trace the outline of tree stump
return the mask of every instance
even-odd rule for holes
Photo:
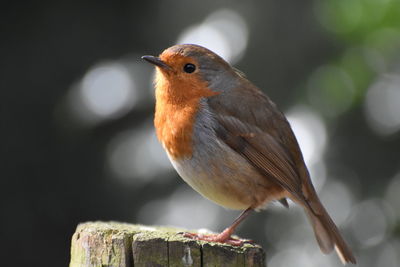
[[[164,227],[153,227],[113,222],[88,222],[78,225],[78,226],[72,238],[70,267],[139,267],[143,266],[147,267],[178,266],[189,267],[227,266],[231,267],[242,266],[265,266],[265,254],[263,250],[259,245],[246,243],[242,247],[237,247],[224,244],[194,240],[183,237],[180,233],[186,230]]]

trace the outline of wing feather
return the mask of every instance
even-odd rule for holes
[[[219,122],[217,132],[218,136],[228,145],[234,150],[245,158],[262,173],[267,177],[270,178],[297,197],[302,200],[301,185],[295,164],[286,148],[268,133],[253,125],[247,124],[232,116],[224,115],[217,115],[216,118]]]

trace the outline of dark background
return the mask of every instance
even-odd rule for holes
[[[152,68],[140,60],[140,56],[146,54],[156,55],[180,40],[190,41],[197,33],[210,49],[232,52],[229,60],[269,95],[288,116],[301,144],[320,195],[357,256],[360,266],[398,266],[400,262],[399,212],[400,206],[400,6],[397,0],[309,1],[158,1],[44,1],[28,2],[4,1],[0,7],[1,163],[1,223],[0,227],[2,266],[64,266],[68,264],[70,239],[78,223],[92,220],[109,220],[149,224],[167,224],[190,228],[208,227],[215,231],[223,230],[238,213],[227,211],[205,200],[183,183],[170,166],[155,138],[151,123],[153,108]],[[324,256],[319,252],[310,229],[300,209],[294,207],[287,211],[274,204],[269,210],[253,215],[240,227],[239,234],[257,241],[266,249],[269,266],[341,266],[336,256]],[[243,45],[231,41],[238,37]],[[222,30],[231,25],[235,31]]]

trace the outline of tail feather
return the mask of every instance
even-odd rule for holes
[[[321,250],[324,254],[328,254],[331,253],[334,248],[335,245],[331,237],[331,235],[322,224],[320,220],[310,211],[306,209],[306,212],[312,225],[315,235],[316,239]]]
[[[305,209],[313,227],[314,232],[318,243],[322,252],[326,254],[330,253],[335,248],[336,251],[343,264],[345,264],[349,262],[355,264],[356,260],[352,252],[342,237],[338,229],[333,221],[325,209],[322,205],[318,199],[317,201],[313,201],[312,205],[306,206]]]

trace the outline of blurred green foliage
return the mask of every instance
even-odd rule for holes
[[[315,13],[322,25],[333,34],[343,47],[341,54],[333,58],[329,65],[317,70],[312,76],[311,89],[311,95],[317,95],[310,100],[311,104],[324,114],[330,116],[338,115],[352,107],[361,104],[367,89],[377,74],[388,71],[396,59],[400,46],[400,1],[394,0],[330,0],[328,1],[316,1],[314,7]]]

